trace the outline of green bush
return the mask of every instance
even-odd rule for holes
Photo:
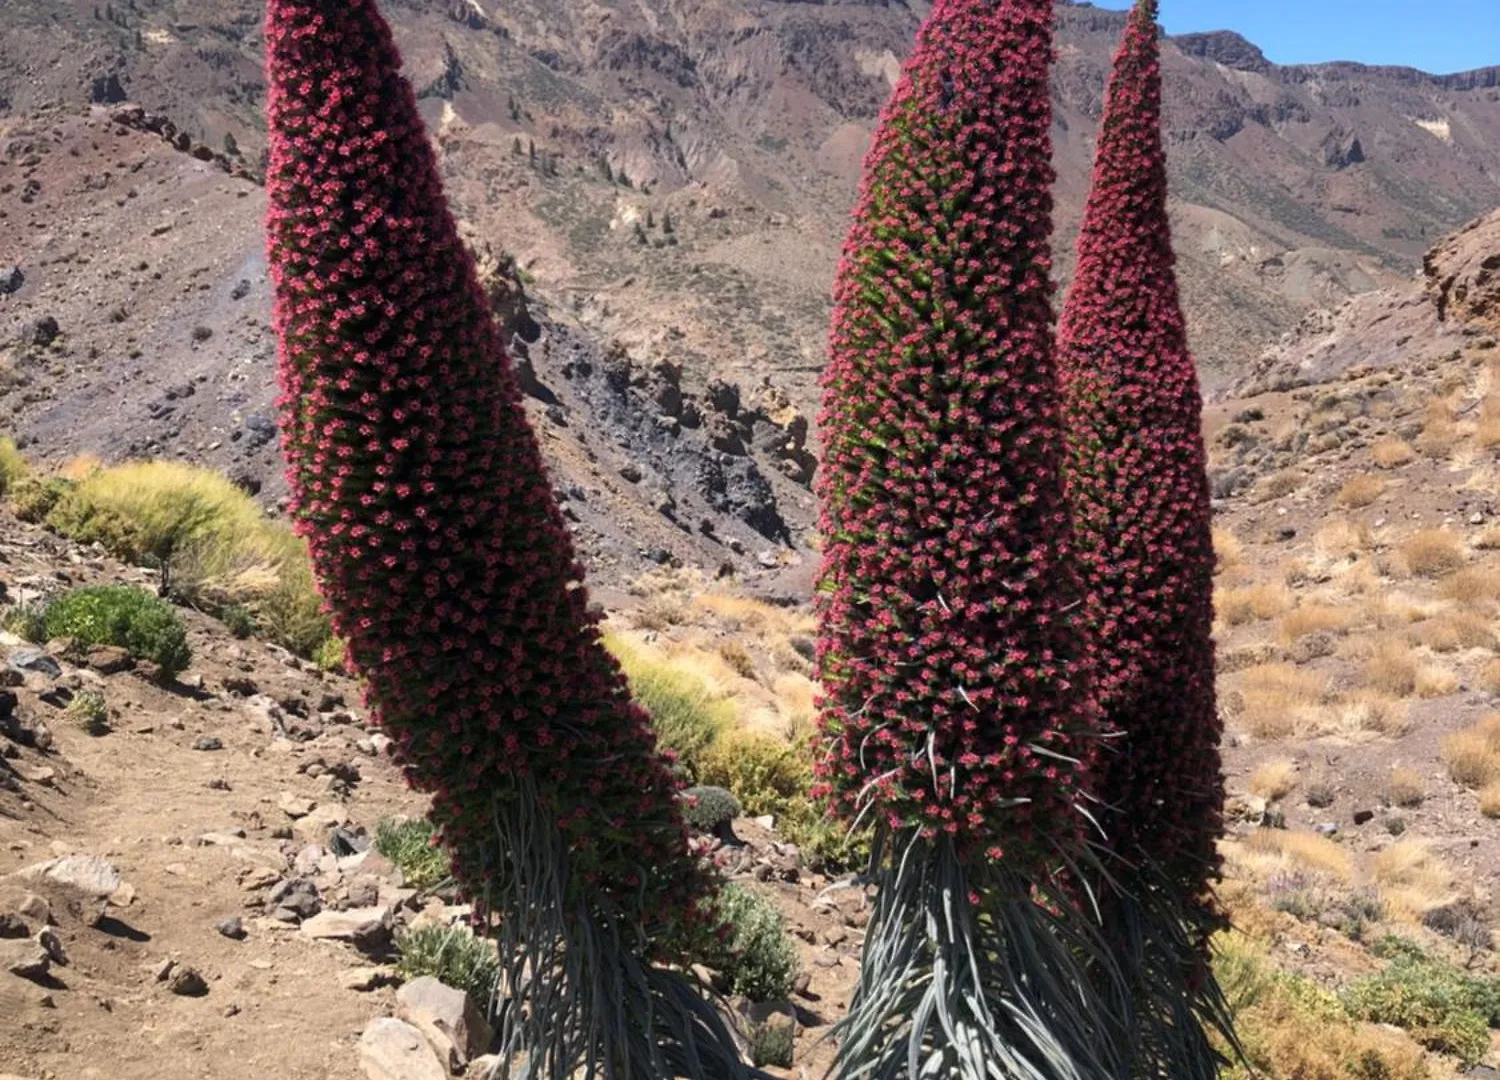
[[[681,772],[688,783],[709,783],[700,774],[702,760],[710,747],[734,721],[733,702],[712,694],[708,685],[700,678],[656,658],[622,638],[608,636],[604,642],[620,663],[629,680],[633,698],[649,713],[659,746],[675,755]]]
[[[34,603],[25,603],[6,607],[0,615],[0,626],[26,640],[38,644],[44,643],[46,639],[45,614],[45,605]]]
[[[741,812],[740,804],[733,794],[723,788],[710,786],[692,787],[683,792],[683,813],[688,826],[700,832],[711,833],[724,824],[734,819]]]
[[[491,943],[475,936],[467,927],[450,927],[428,924],[397,935],[397,974],[407,981],[424,976],[434,977],[452,988],[466,991],[482,1012],[490,1013],[499,972],[498,961]]]
[[[9,493],[14,513],[21,521],[41,524],[74,486],[71,481],[61,477],[39,477],[29,474],[15,484]]]
[[[88,734],[98,736],[109,731],[107,702],[103,694],[95,690],[84,690],[76,693],[65,709],[65,713],[69,719]]]
[[[330,672],[347,673],[347,646],[343,640],[330,634],[316,651],[313,657],[316,666],[321,670]]]
[[[7,437],[0,437],[0,496],[5,495],[24,478],[28,470],[27,464],[17,448],[13,440]]]
[[[768,898],[753,890],[732,883],[725,886],[716,901],[715,914],[728,929],[727,939],[709,946],[702,961],[725,977],[730,993],[741,994],[755,1002],[775,1001],[787,998],[791,992],[798,967],[796,949],[786,930],[782,914]]]
[[[753,816],[770,815],[779,818],[805,813],[812,774],[811,760],[802,749],[768,734],[746,731],[735,731],[724,735],[709,746],[701,757],[698,773],[699,783],[726,788],[739,799],[746,813]]]
[[[790,1068],[793,1063],[795,1028],[792,1024],[784,1022],[754,1024],[751,1028],[747,1040],[752,1064],[757,1068],[768,1066]]]
[[[219,617],[234,638],[241,639],[250,637],[254,630],[254,620],[250,611],[241,604],[228,604],[219,611]]]
[[[387,819],[378,823],[374,843],[375,849],[400,869],[408,885],[418,889],[432,888],[450,875],[449,856],[446,850],[435,843],[435,829],[424,817],[397,821]]]
[[[1500,1004],[1494,980],[1473,977],[1439,962],[1403,955],[1380,972],[1355,981],[1347,987],[1342,997],[1351,1015],[1367,1021],[1404,1028],[1427,1049],[1457,1057],[1467,1065],[1476,1064],[1489,1049],[1489,1027],[1496,1022]]]
[[[54,599],[46,606],[43,616],[43,628],[46,639],[68,637],[83,645],[111,644],[127,649],[133,656],[155,662],[167,677],[174,676],[186,668],[191,659],[185,628],[177,613],[168,603],[141,589],[123,586],[97,586],[73,590]]]

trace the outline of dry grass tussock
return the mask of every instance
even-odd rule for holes
[[[1438,590],[1440,596],[1470,609],[1493,610],[1500,602],[1500,568],[1491,563],[1482,563],[1465,567],[1442,580]]]
[[[1374,503],[1385,491],[1386,482],[1383,478],[1370,474],[1362,474],[1351,478],[1345,484],[1334,499],[1338,504],[1349,509],[1359,509]]]
[[[1372,877],[1389,912],[1414,918],[1453,901],[1457,897],[1454,872],[1431,851],[1429,844],[1419,837],[1401,840],[1378,853],[1373,862]]]
[[[1255,503],[1261,503],[1284,497],[1300,489],[1304,479],[1302,475],[1292,470],[1284,470],[1262,478],[1251,491],[1250,500]]]
[[[1310,634],[1323,632],[1342,634],[1357,624],[1361,614],[1354,609],[1317,603],[1309,603],[1298,607],[1285,615],[1278,624],[1278,637],[1282,643],[1289,645]]]
[[[1237,676],[1235,691],[1239,705],[1237,720],[1246,731],[1257,739],[1270,740],[1292,737],[1315,723],[1316,711],[1329,697],[1329,684],[1325,676],[1284,663],[1271,663],[1248,668]]]
[[[1277,829],[1260,829],[1252,833],[1242,841],[1229,845],[1231,861],[1246,872],[1242,876],[1263,881],[1279,873],[1298,870],[1324,875],[1333,880],[1345,884],[1352,882],[1355,868],[1353,856],[1349,850],[1330,839],[1308,831]]]
[[[1365,665],[1365,680],[1368,686],[1376,691],[1400,698],[1409,697],[1415,693],[1420,666],[1414,653],[1406,643],[1393,639],[1389,639],[1376,646],[1374,653]]]
[[[1484,717],[1470,728],[1447,736],[1441,746],[1442,758],[1453,780],[1469,788],[1481,789],[1500,780],[1500,712]]]
[[[1215,608],[1218,617],[1228,626],[1241,626],[1255,620],[1268,620],[1276,618],[1290,609],[1294,602],[1293,595],[1282,585],[1258,584],[1240,588],[1216,589]]]
[[[1366,525],[1343,519],[1334,519],[1320,526],[1314,536],[1314,549],[1318,555],[1331,560],[1353,559],[1373,546],[1373,537],[1371,531]]]
[[[1409,444],[1399,439],[1387,439],[1375,444],[1371,449],[1371,456],[1376,465],[1383,469],[1394,469],[1405,465],[1415,460],[1416,452]]]
[[[1500,550],[1500,528],[1492,528],[1481,531],[1473,540],[1473,545],[1476,549],[1485,551]]]
[[[1413,808],[1420,805],[1426,798],[1426,788],[1423,776],[1415,770],[1407,767],[1397,767],[1392,769],[1387,779],[1385,790],[1386,801],[1392,806],[1404,808]]]
[[[1278,759],[1264,763],[1255,769],[1249,778],[1248,788],[1251,793],[1272,802],[1282,799],[1296,787],[1298,780],[1298,771],[1295,763],[1285,759]]]
[[[1426,456],[1441,459],[1451,455],[1460,436],[1460,429],[1453,416],[1453,406],[1448,400],[1437,400],[1429,403],[1424,419],[1423,428],[1416,441],[1417,449]]]
[[[1479,792],[1479,809],[1482,815],[1491,819],[1500,818],[1500,781],[1488,785]]]
[[[1427,620],[1414,627],[1410,634],[1414,643],[1426,646],[1436,653],[1445,654],[1479,648],[1492,649],[1496,642],[1494,624],[1489,617],[1469,610],[1451,613]]]
[[[1406,572],[1414,576],[1428,578],[1439,578],[1456,572],[1463,568],[1466,560],[1466,552],[1463,538],[1458,534],[1446,529],[1425,529],[1414,534],[1401,544],[1398,550],[1398,557]]]
[[[1216,574],[1231,570],[1240,566],[1243,560],[1243,547],[1240,541],[1227,529],[1215,526],[1212,531],[1212,539],[1216,560]]]
[[[1492,694],[1500,694],[1500,658],[1487,662],[1478,674],[1477,683],[1483,689]]]

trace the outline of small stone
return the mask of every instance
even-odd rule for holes
[[[1365,810],[1360,810],[1353,813],[1353,820],[1355,825],[1362,825],[1367,823],[1373,819],[1375,815],[1373,811]]]
[[[47,900],[37,895],[28,893],[17,909],[20,915],[32,920],[49,925],[52,921],[51,907]]]
[[[241,918],[236,916],[219,920],[214,924],[217,932],[226,937],[235,940],[243,940],[247,935]]]
[[[198,997],[206,995],[209,989],[206,979],[195,969],[188,966],[180,966],[174,970],[167,981],[169,991],[177,996]]]
[[[52,962],[66,967],[68,960],[61,939],[51,927],[45,927],[38,934],[35,940],[47,953]]]
[[[387,936],[390,927],[391,911],[386,907],[364,907],[339,912],[323,911],[302,923],[301,931],[305,936],[316,939],[352,941],[357,944],[369,944]]]
[[[276,803],[283,813],[290,817],[306,817],[319,807],[313,799],[287,792],[282,792],[281,799]]]
[[[135,662],[129,651],[121,647],[110,645],[99,645],[90,649],[85,656],[85,661],[88,666],[102,674],[109,675],[129,670],[133,667]]]
[[[176,967],[176,961],[171,959],[167,959],[162,961],[154,968],[153,973],[154,979],[159,982],[164,982],[169,978]]]
[[[15,940],[0,940],[0,968],[18,977],[35,981],[47,976],[52,962],[47,950],[36,941],[31,939]]]
[[[22,939],[30,937],[31,933],[29,926],[20,916],[7,913],[0,913],[0,939]]]
[[[380,881],[377,877],[367,874],[359,874],[351,880],[348,887],[348,899],[350,904],[356,907],[371,907],[379,904],[380,894]]]
[[[1319,834],[1325,836],[1332,836],[1337,834],[1338,830],[1337,824],[1331,822],[1319,823],[1314,830]]]
[[[193,749],[199,751],[217,751],[223,749],[223,745],[222,741],[218,736],[210,735],[201,735],[195,739],[192,745]]]

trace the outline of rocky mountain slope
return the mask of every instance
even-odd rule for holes
[[[869,132],[925,8],[921,3],[837,3],[530,0],[399,0],[388,5],[412,75],[445,150],[450,191],[480,233],[513,251],[544,293],[646,361],[669,360],[697,374],[753,385],[769,374],[806,410],[821,361],[829,285]],[[1447,76],[1346,64],[1279,68],[1234,33],[1175,38],[1165,51],[1176,225],[1195,340],[1208,381],[1216,386],[1306,311],[1405,277],[1432,241],[1500,201],[1500,68]],[[254,0],[11,0],[0,13],[0,116],[57,104],[133,101],[169,116],[194,139],[219,150],[227,137],[253,166],[261,144],[260,5]],[[1060,8],[1057,124],[1061,263],[1064,269],[1088,177],[1093,130],[1123,14],[1065,2]]]

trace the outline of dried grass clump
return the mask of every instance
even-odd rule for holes
[[[1317,710],[1329,697],[1329,686],[1325,676],[1284,663],[1270,663],[1250,668],[1240,674],[1237,684],[1238,699],[1241,707],[1237,718],[1242,727],[1256,739],[1273,740],[1292,736],[1318,724]]]
[[[1255,620],[1267,620],[1274,619],[1290,609],[1294,601],[1289,591],[1281,585],[1258,584],[1242,588],[1216,590],[1215,607],[1219,618],[1228,626],[1240,626]]]
[[[1479,811],[1487,818],[1500,818],[1500,782],[1488,784],[1479,792]]]
[[[1291,470],[1284,470],[1263,477],[1250,492],[1250,500],[1254,503],[1262,503],[1287,496],[1298,490],[1302,484],[1304,477],[1298,472]]]
[[[1468,608],[1493,609],[1500,600],[1500,567],[1487,563],[1464,567],[1443,580],[1439,587],[1439,595]]]
[[[1350,736],[1365,733],[1397,738],[1409,731],[1411,726],[1409,705],[1400,699],[1372,690],[1358,690],[1343,695],[1333,708],[1337,721],[1332,730],[1322,734],[1341,734]]]
[[[1376,691],[1399,698],[1411,697],[1416,691],[1418,676],[1421,669],[1417,659],[1407,644],[1390,638],[1378,645],[1374,653],[1366,663],[1364,672],[1366,684]]]
[[[1410,444],[1398,439],[1385,439],[1371,447],[1371,456],[1377,466],[1383,469],[1394,469],[1405,465],[1415,460],[1416,454]]]
[[[1371,474],[1363,474],[1350,478],[1345,484],[1334,499],[1338,504],[1350,509],[1359,509],[1374,503],[1385,492],[1385,479]]]
[[[1415,692],[1418,697],[1424,699],[1432,699],[1446,697],[1456,693],[1460,685],[1460,680],[1456,673],[1445,668],[1428,665],[1423,665],[1418,672],[1415,685]]]
[[[1269,869],[1273,873],[1279,868],[1307,870],[1328,876],[1342,883],[1349,883],[1353,879],[1354,863],[1352,854],[1338,843],[1318,834],[1302,830],[1260,829],[1250,834],[1242,844],[1249,853],[1260,856],[1260,874]]]
[[[1416,442],[1417,449],[1424,455],[1434,458],[1446,458],[1450,456],[1459,438],[1459,429],[1453,417],[1451,404],[1444,400],[1438,400],[1430,403],[1427,409],[1423,429]]]
[[[1373,863],[1372,876],[1388,908],[1393,912],[1416,917],[1451,902],[1456,898],[1454,873],[1431,850],[1427,841],[1417,838],[1401,840],[1378,853]]]
[[[1349,608],[1323,604],[1312,603],[1301,606],[1286,614],[1278,624],[1278,636],[1283,644],[1292,644],[1301,638],[1314,633],[1344,634],[1359,621],[1359,613]]]
[[[1264,763],[1253,771],[1248,782],[1249,791],[1253,794],[1272,802],[1282,799],[1296,787],[1298,772],[1296,764],[1288,759],[1279,759]]]
[[[1479,686],[1491,694],[1500,694],[1500,658],[1487,662],[1479,673],[1477,680]]]
[[[1401,562],[1408,573],[1418,577],[1439,578],[1456,572],[1463,568],[1466,556],[1463,538],[1458,534],[1446,529],[1426,529],[1414,534],[1401,544],[1398,553]]]
[[[1496,641],[1492,619],[1474,612],[1460,611],[1428,620],[1418,625],[1413,631],[1413,639],[1416,643],[1427,646],[1435,652],[1444,654],[1477,648],[1493,648]]]
[[[1500,780],[1500,712],[1483,718],[1470,728],[1447,736],[1441,744],[1442,758],[1453,780],[1471,789],[1481,789]]]
[[[1221,573],[1239,567],[1243,560],[1243,545],[1229,530],[1216,526],[1212,530],[1212,540],[1216,561],[1216,573]]]
[[[1474,547],[1479,550],[1500,550],[1500,528],[1487,528],[1476,536],[1472,542]]]
[[[1314,536],[1314,550],[1322,557],[1332,560],[1353,559],[1373,546],[1373,537],[1369,528],[1363,524],[1343,519],[1334,519],[1321,526]]]
[[[1387,802],[1393,806],[1410,809],[1421,805],[1426,796],[1425,783],[1421,774],[1415,770],[1407,767],[1397,767],[1392,769],[1387,779],[1385,793]]]

